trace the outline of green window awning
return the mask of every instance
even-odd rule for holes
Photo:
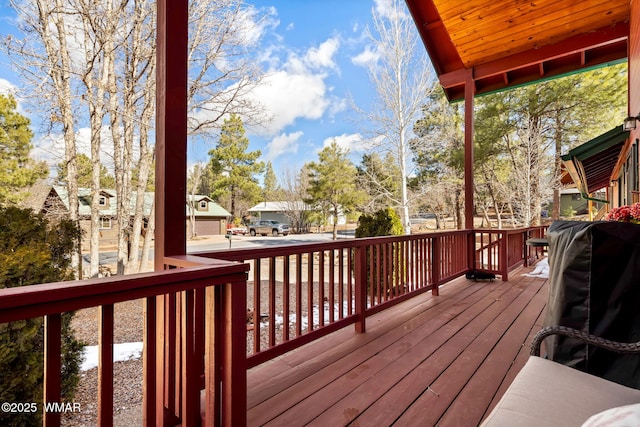
[[[629,135],[629,131],[624,131],[620,125],[605,133],[571,150],[567,154],[560,156],[568,172],[580,191],[585,194],[589,194],[610,185],[612,174],[616,166],[620,154]]]

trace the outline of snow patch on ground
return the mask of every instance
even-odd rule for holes
[[[545,278],[549,278],[549,269],[548,258],[544,258],[535,265],[535,269],[529,273],[522,274],[524,276],[528,277]]]
[[[137,359],[141,357],[143,346],[143,342],[135,342],[131,343],[114,344],[114,362],[124,361]],[[83,352],[83,360],[80,369],[82,371],[86,371],[98,367],[98,359],[99,355],[98,346],[85,346]]]

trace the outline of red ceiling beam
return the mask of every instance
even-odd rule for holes
[[[582,59],[580,64],[576,64],[575,69],[590,65],[586,59],[590,50],[605,48],[610,45],[615,51],[610,60],[621,57],[626,57],[626,46],[620,42],[628,40],[629,28],[629,23],[620,23],[614,26],[607,27],[591,33],[579,35],[555,44],[533,49],[472,67],[474,68],[474,80],[480,80],[514,70],[540,64],[540,70],[546,69],[543,63],[567,56],[579,53]],[[464,66],[450,72],[439,75],[440,84],[446,89],[464,85],[466,77]],[[592,58],[590,62],[601,63],[597,58]]]

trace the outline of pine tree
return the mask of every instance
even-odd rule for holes
[[[348,151],[341,149],[334,140],[330,145],[320,151],[318,162],[312,162],[308,165],[310,182],[308,190],[310,198],[306,202],[318,209],[326,216],[333,217],[333,239],[337,239],[337,225],[340,214],[347,214],[353,211],[363,197],[362,192],[356,187],[356,179],[357,171],[354,165],[348,158]]]
[[[225,206],[234,217],[241,217],[246,209],[260,200],[261,190],[256,177],[264,171],[264,163],[257,160],[262,155],[259,150],[248,152],[249,144],[241,118],[233,113],[223,124],[217,146],[209,152],[210,158],[210,167],[213,173],[217,177],[214,182],[214,189],[211,196]]]
[[[263,186],[264,201],[280,201],[283,191],[279,185],[271,162],[267,162],[265,171],[264,175]]]
[[[16,111],[17,104],[13,96],[0,95],[0,205],[15,204],[27,196],[27,189],[39,179],[44,178],[49,174],[45,162],[37,162],[30,158],[29,153],[33,147],[31,142],[33,134],[30,128],[30,120]]]
[[[80,237],[80,230],[68,219],[52,225],[40,214],[34,214],[31,210],[9,207],[0,209],[0,289],[73,279],[70,256]],[[42,409],[43,374],[43,317],[0,324],[0,402],[37,402]],[[73,314],[65,313],[62,318],[62,397],[67,401],[71,401],[77,384],[82,346],[74,337],[70,324]],[[16,413],[0,412],[0,425],[40,425],[41,411],[34,413]]]
[[[84,154],[79,154],[77,157],[77,171],[78,169],[77,178],[78,186],[84,188],[91,188],[92,171],[93,167],[90,158]],[[109,173],[108,169],[104,165],[100,165],[100,185],[102,189],[115,189],[115,179],[113,175]],[[57,182],[62,185],[66,185],[67,179],[66,165],[60,162],[57,166]]]

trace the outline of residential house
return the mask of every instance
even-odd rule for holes
[[[231,215],[228,211],[213,201],[210,197],[203,195],[189,195],[187,198],[187,235],[192,236],[192,227],[195,227],[195,234],[199,236],[206,235],[216,235],[225,234],[227,222]],[[194,225],[192,225],[191,217],[194,219]]]
[[[201,195],[196,195],[192,197],[195,202],[195,227],[197,235],[211,235],[224,234],[227,219],[231,214],[208,197]],[[51,218],[59,218],[67,215],[69,211],[69,200],[66,186],[49,186],[47,190],[39,189],[36,193],[41,195],[28,201],[28,205],[33,209],[41,212]],[[117,244],[117,233],[116,210],[117,197],[114,189],[102,189],[99,194],[100,216],[100,236],[99,245],[104,246],[112,246]],[[78,188],[80,226],[84,232],[85,238],[89,235],[91,214],[91,190],[87,188]],[[155,196],[154,192],[145,192],[144,209],[145,227],[152,209]],[[131,193],[130,210],[132,218],[135,207],[135,193]],[[186,202],[186,209],[187,217],[191,218],[191,204]],[[83,250],[89,250],[89,241],[83,241]],[[191,232],[191,222],[187,221],[187,232]]]
[[[319,211],[303,201],[282,201],[268,202],[264,201],[247,210],[251,216],[261,220],[275,220],[280,222],[289,224],[296,233],[308,232],[312,226],[316,226],[320,225],[317,217],[314,218],[314,214]],[[346,217],[343,212],[339,212],[338,219],[338,225],[344,225],[347,221]],[[328,218],[328,224],[333,224],[333,218],[332,216]]]
[[[100,235],[99,242],[100,246],[112,246],[117,245],[117,225],[116,216],[117,202],[116,191],[112,189],[103,189],[99,191],[100,221]],[[44,200],[38,207],[31,206],[51,218],[59,218],[67,215],[69,211],[69,198],[66,186],[55,185],[50,187]],[[91,190],[87,188],[78,188],[79,220],[80,226],[83,231],[83,250],[89,250],[89,243],[88,239],[91,223]],[[144,203],[144,214],[145,220],[144,227],[153,207],[154,193],[146,192]],[[132,194],[130,205],[131,216],[135,207],[135,194]]]
[[[568,217],[576,215],[585,215],[589,213],[589,205],[593,214],[598,211],[606,204],[604,201],[607,193],[603,191],[598,191],[589,196],[584,194],[577,188],[564,188],[560,190],[560,215],[564,217]]]

